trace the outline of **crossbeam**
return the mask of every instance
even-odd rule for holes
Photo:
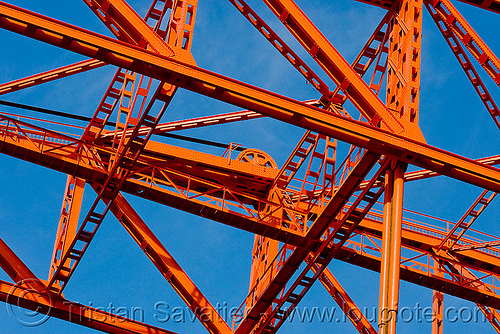
[[[251,109],[277,119],[324,134],[370,150],[377,153],[389,155],[407,163],[416,165],[496,192],[500,192],[500,170],[480,164],[471,160],[396,134],[322,110],[259,88],[254,87],[195,66],[164,57],[70,25],[0,2],[0,27],[79,53],[162,80],[175,84],[179,86],[244,108]]]
[[[138,333],[147,334],[177,334],[174,332],[149,325],[94,308],[60,298],[47,298],[45,293],[41,293],[0,280],[0,300],[4,302],[25,308],[39,313],[44,314],[90,328],[110,333],[119,334],[134,334]]]
[[[278,296],[279,292],[283,289],[296,271],[309,254],[308,249],[296,248],[291,254],[253,306],[247,313],[244,319],[235,331],[235,334],[246,333],[254,329],[260,322],[259,314],[261,314],[274,304],[284,302]],[[329,201],[326,207],[323,208],[308,231],[306,236],[317,240],[326,230],[332,221],[348,200],[352,194],[380,157],[379,155],[370,152],[366,152],[342,184]],[[266,323],[263,323],[256,332],[265,331]],[[273,307],[272,314],[276,314],[276,307]],[[267,318],[267,323],[271,320]]]
[[[33,273],[26,265],[5,242],[0,237],[0,266],[7,274],[16,284],[25,286],[31,290],[40,291],[44,291],[46,285],[33,274]]]
[[[175,56],[175,51],[158,35],[154,31],[125,1],[119,0],[83,0],[89,7],[103,22],[114,35],[121,40],[142,47],[150,47],[156,52],[164,55],[171,56]]]
[[[500,14],[500,1],[498,0],[457,0],[486,10],[487,10]]]
[[[101,61],[93,59],[89,59],[83,61],[61,67],[30,76],[5,83],[0,85],[0,95],[2,95],[38,85],[81,73],[107,65],[107,64]]]
[[[266,4],[302,45],[307,51],[341,89],[347,97],[373,125],[378,125],[380,121],[391,132],[400,133],[405,130],[404,125],[388,110],[386,106],[361,78],[358,74],[311,21],[292,0],[265,0]],[[419,139],[424,139],[421,135]]]
[[[228,334],[232,332],[227,324],[213,306],[176,261],[124,197],[120,193],[111,205],[110,210],[156,267],[200,321],[207,329],[211,333]],[[98,184],[93,184],[92,187],[97,192]]]

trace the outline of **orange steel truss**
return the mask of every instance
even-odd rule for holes
[[[251,6],[257,1],[229,0],[230,4],[312,85],[320,97],[302,102],[206,69],[191,55],[199,0],[151,0],[146,16],[142,17],[124,0],[83,0],[114,37],[109,37],[0,1],[0,28],[88,57],[89,59],[0,85],[0,96],[105,66],[117,68],[92,117],[72,115],[6,101],[0,104],[87,122],[86,128],[48,118],[37,118],[0,111],[0,153],[68,175],[47,281],[37,277],[4,241],[0,238],[0,266],[13,282],[0,281],[0,300],[94,329],[112,333],[170,333],[174,332],[71,301],[63,294],[108,213],[111,212],[209,333],[276,333],[318,280],[359,333],[395,333],[401,280],[430,289],[429,300],[436,314],[431,332],[443,334],[443,294],[451,295],[477,304],[495,332],[500,332],[500,238],[471,228],[500,191],[500,155],[473,160],[428,144],[419,125],[422,58],[422,17],[427,10],[496,126],[500,129],[500,112],[490,89],[500,87],[500,60],[449,0],[357,0],[386,10],[384,16],[351,65],[294,0],[266,0],[262,2],[296,41],[288,43]],[[255,234],[248,295],[230,321],[226,321],[125,198],[126,193]],[[306,130],[281,168],[264,150],[202,140],[196,142],[227,148],[219,156],[160,142],[161,136],[194,140],[171,132],[264,118],[269,117]],[[482,192],[456,223],[405,209],[403,198],[406,184],[440,175],[481,188]],[[334,259],[380,273],[378,325],[371,323],[328,267]],[[178,90],[188,90],[246,110],[167,122],[161,120]],[[459,0],[467,4],[500,14],[500,0]],[[82,210],[85,184],[94,190],[90,208]],[[297,46],[303,47],[309,59],[302,59]]]

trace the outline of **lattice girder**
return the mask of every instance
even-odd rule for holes
[[[471,225],[500,190],[499,156],[473,160],[427,144],[419,125],[421,53],[422,13],[425,4],[497,125],[498,109],[490,93],[471,64],[467,51],[498,86],[500,61],[448,0],[360,0],[388,11],[351,66],[293,0],[266,0],[262,1],[307,52],[303,60],[279,34],[243,0],[228,0],[319,93],[318,100],[299,101],[197,66],[191,53],[194,20],[198,9],[196,0],[155,0],[144,20],[123,0],[83,0],[116,38],[110,38],[0,1],[0,28],[91,58],[87,60],[0,85],[0,95],[43,84],[110,64],[119,68],[101,104],[82,135],[69,134],[67,124],[52,122],[39,127],[41,119],[19,120],[22,116],[0,114],[0,152],[68,175],[68,184],[48,282],[40,281],[1,239],[0,265],[13,280],[30,279],[36,295],[20,297],[26,286],[14,291],[11,283],[0,281],[0,300],[11,303],[10,297],[20,299],[27,308],[53,309],[53,316],[68,319],[68,307],[80,310],[79,320],[69,316],[69,321],[109,332],[172,332],[123,318],[123,325],[112,327],[108,321],[119,319],[95,309],[90,311],[109,318],[101,322],[86,312],[84,306],[65,300],[61,293],[97,230],[85,230],[89,222],[98,227],[110,209],[140,247],[210,333],[275,333],[318,278],[361,334],[375,332],[344,289],[327,268],[333,258],[381,273],[381,281],[402,280],[435,290],[435,308],[442,315],[442,292],[476,303],[497,331],[499,315],[493,308],[500,308],[498,250],[500,239],[472,229]],[[225,321],[203,321],[204,317],[221,316],[124,198],[124,192],[255,234],[255,245],[250,296],[245,299],[230,329]],[[306,133],[280,170],[271,156],[259,149],[246,149],[232,142],[221,157],[148,139],[154,135],[266,117],[306,129]],[[458,222],[440,220],[421,214],[424,223],[398,216],[403,210],[403,183],[442,175],[484,189],[483,194]],[[166,107],[177,91],[187,90],[248,110],[160,123]],[[99,194],[79,230],[75,231],[84,180]],[[398,313],[399,284],[389,284],[390,289],[380,288],[381,299],[386,298],[391,312]],[[459,0],[495,12],[500,12],[499,0],[479,1]],[[396,323],[380,321],[381,332],[395,334]],[[338,144],[352,147],[343,163],[339,156]],[[377,200],[385,190],[384,214],[379,213]],[[68,242],[68,238],[86,243],[83,250]],[[244,152],[236,160],[230,155],[235,147]],[[404,173],[407,164],[425,169]],[[78,196],[71,190],[72,183],[78,182]],[[433,330],[442,331],[441,317]],[[349,107],[359,116],[359,121],[353,120]],[[118,111],[117,121],[111,124],[111,115]],[[104,210],[96,208],[101,199],[106,205]],[[325,150],[318,145],[319,141],[327,141]],[[73,214],[65,209],[77,206]],[[170,15],[167,26],[161,21]]]

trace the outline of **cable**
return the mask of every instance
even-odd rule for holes
[[[54,110],[50,109],[27,105],[3,100],[0,100],[0,105],[26,110],[47,114],[55,116],[77,120],[86,122],[90,122],[92,118],[88,117]],[[223,143],[180,135],[176,134],[166,133],[160,133],[155,135],[157,135],[168,138],[175,139],[183,141],[191,142],[200,144],[210,146],[221,148],[227,148],[229,145]],[[233,150],[242,151],[247,148],[242,147],[238,147]],[[107,122],[107,125],[112,126],[116,126],[116,123],[112,122]]]
[[[38,107],[22,104],[17,103],[3,100],[0,100],[0,105],[21,109],[42,113],[53,115],[61,117],[69,118],[82,121],[90,122],[91,118],[83,116],[71,114],[69,113],[57,111],[49,109]]]

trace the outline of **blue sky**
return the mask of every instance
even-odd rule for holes
[[[154,319],[154,304],[161,301],[171,309],[185,305],[111,214],[104,222],[65,291],[65,296],[70,300],[101,307],[144,308],[145,322],[181,333],[205,333],[199,322],[176,323],[172,320],[163,324]],[[128,196],[129,200],[192,279],[213,304],[226,303],[228,307],[239,306],[247,294],[253,235],[163,206]],[[498,131],[427,12],[424,16],[422,56],[420,125],[428,143],[471,158],[477,158],[499,154]],[[199,0],[192,53],[200,66],[299,100],[317,98],[318,94],[254,29],[227,1]],[[40,278],[47,278],[66,177],[59,173],[0,154],[0,212],[1,236]],[[352,61],[384,14],[384,10],[352,1],[296,1],[348,61]],[[7,100],[91,116],[116,69],[107,67],[1,97]],[[231,141],[268,152],[281,167],[304,130],[270,119],[261,119],[240,123],[186,131],[181,134],[227,143]],[[3,46],[0,56],[0,82],[8,81],[81,60],[80,56],[0,29]],[[406,185],[405,206],[453,221],[457,220],[480,193],[481,189],[442,177]],[[10,3],[107,35],[108,31],[82,1],[60,1],[11,0]],[[378,306],[378,274],[334,260],[330,267],[360,308]],[[233,106],[180,90],[170,106],[163,120],[175,120],[238,110]],[[23,326],[0,304],[0,321],[3,333],[91,333],[96,331],[55,319],[33,328]],[[461,3],[454,3],[495,53],[500,51],[498,34],[499,16]],[[316,323],[310,324],[286,323],[280,333],[316,333],[320,331],[356,332],[350,323]],[[423,307],[431,305],[431,291],[402,281],[400,306],[414,308],[417,302]],[[285,40],[320,74],[319,69],[261,2],[248,1]],[[500,206],[496,200],[475,224],[475,228],[500,236],[496,219],[500,214]],[[318,283],[309,293],[300,306],[336,307],[335,303]],[[494,333],[490,324],[466,324],[445,322],[445,331],[458,333],[475,332]],[[411,322],[398,324],[399,333],[419,333],[430,330],[430,323]],[[445,307],[475,307],[472,303],[445,296]],[[500,95],[498,87],[479,69],[480,73],[498,103]],[[146,12],[150,1],[128,1],[142,16]],[[220,155],[222,150],[172,141],[176,144]],[[87,209],[94,198],[93,191],[87,191],[84,201]],[[0,271],[0,279],[9,280],[6,274]],[[332,82],[322,74],[327,84]],[[1,107],[7,112],[17,111]]]

